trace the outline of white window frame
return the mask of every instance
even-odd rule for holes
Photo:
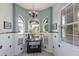
[[[61,41],[63,41],[62,36],[62,27],[68,26],[69,25],[73,25],[73,35],[72,33],[73,37],[73,45],[75,45],[74,42],[75,41],[74,36],[75,36],[74,31],[74,26],[75,24],[79,24],[79,20],[75,21],[74,22],[75,18],[75,12],[74,7],[75,9],[74,5],[75,5],[73,2],[72,6],[73,4],[73,22],[65,24],[62,25],[62,19],[59,21],[61,22],[60,27],[61,37]],[[69,4],[65,5],[60,11],[60,14],[62,10],[71,4],[70,2]],[[70,35],[72,34],[68,34],[66,35]],[[62,15],[61,14],[61,16],[62,16]],[[65,42],[65,41],[64,40],[64,42]],[[66,43],[67,43],[67,42],[66,41]],[[70,44],[70,43],[69,42],[69,44]]]

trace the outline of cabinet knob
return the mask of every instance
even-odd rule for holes
[[[10,38],[10,36],[7,37]]]
[[[2,49],[2,45],[1,44],[0,49]]]
[[[43,47],[46,48],[46,46]]]
[[[3,55],[6,56],[8,55]]]
[[[60,43],[58,46],[59,47],[61,47]]]
[[[22,48],[19,49],[22,50]]]
[[[10,48],[13,46],[9,45]]]
[[[56,38],[56,34],[54,37]]]
[[[54,49],[54,46],[53,47]]]

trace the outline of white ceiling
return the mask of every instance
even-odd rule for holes
[[[34,9],[38,11],[40,11],[46,8],[53,6],[53,3],[34,3]],[[16,3],[19,5],[24,8],[29,10],[33,10],[33,3]]]

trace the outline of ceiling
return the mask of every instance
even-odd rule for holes
[[[40,11],[46,8],[53,6],[53,3],[34,3],[34,9],[38,11]],[[24,8],[29,10],[33,10],[33,3],[16,3],[19,5]]]

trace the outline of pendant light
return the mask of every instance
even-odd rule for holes
[[[29,11],[29,16],[33,18],[37,17],[38,15],[39,14],[35,11],[34,6],[34,2],[33,4],[33,10],[31,11]]]

